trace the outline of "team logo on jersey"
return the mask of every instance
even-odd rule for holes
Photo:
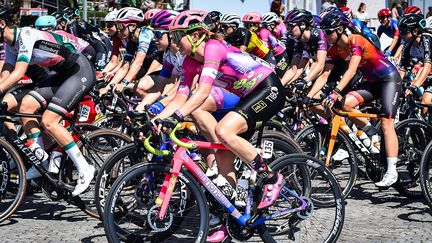
[[[86,79],[88,78],[84,77],[82,79],[81,77],[81,82],[84,83],[88,80]]]
[[[252,109],[253,109],[255,113],[259,113],[261,111],[265,108],[267,107],[266,101],[265,103],[263,100],[261,100],[258,102],[253,105],[252,104]]]

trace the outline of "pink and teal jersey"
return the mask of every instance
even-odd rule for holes
[[[190,95],[191,88],[195,75],[200,75],[199,81],[200,85],[204,83],[223,88],[240,97],[244,97],[250,93],[267,77],[274,71],[274,68],[267,62],[248,53],[243,53],[237,48],[221,41],[211,39],[205,44],[204,61],[204,65],[190,57],[186,57],[182,65],[183,71],[179,87],[177,92],[186,95]]]

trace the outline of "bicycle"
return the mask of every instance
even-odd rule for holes
[[[183,139],[178,139],[175,134],[180,124],[169,134],[171,141],[175,144],[173,153],[167,150],[155,150],[150,143],[151,135],[144,140],[144,147],[150,152],[156,155],[172,156],[171,165],[160,163],[137,164],[126,171],[116,180],[109,192],[105,206],[109,210],[104,210],[104,227],[109,242],[130,241],[143,241],[148,240],[159,241],[171,238],[177,242],[183,241],[205,242],[208,231],[208,199],[213,198],[230,216],[226,219],[229,235],[235,239],[248,240],[257,229],[262,239],[267,242],[275,242],[273,238],[278,235],[268,231],[264,222],[270,221],[274,222],[282,220],[281,225],[290,225],[284,232],[293,238],[297,236],[303,239],[299,227],[306,221],[313,220],[324,210],[322,222],[310,224],[315,226],[313,234],[305,230],[306,237],[316,237],[325,242],[335,242],[343,228],[344,210],[344,202],[337,181],[329,170],[321,163],[312,157],[303,155],[295,155],[279,158],[278,165],[282,168],[290,168],[284,175],[287,181],[275,205],[266,210],[258,211],[256,209],[261,186],[260,180],[255,180],[251,175],[245,209],[237,209],[212,181],[206,176],[204,171],[189,157],[189,150],[198,148],[227,149],[224,145]],[[320,208],[314,208],[314,201],[311,194],[315,180],[322,180],[320,184],[328,187],[326,191],[333,199],[335,206]],[[328,230],[322,231],[316,229],[324,224],[330,225]],[[334,210],[334,220],[328,220],[333,217],[326,210]],[[189,228],[191,223],[197,223],[195,227]],[[256,175],[255,171],[251,170],[252,175]],[[244,215],[239,211],[244,210]],[[312,179],[311,174],[316,175]]]

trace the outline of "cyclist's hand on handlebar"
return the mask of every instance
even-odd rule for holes
[[[337,92],[336,91],[332,91],[323,101],[322,105],[327,109],[331,109],[336,101],[340,98],[340,94]]]
[[[105,87],[100,89],[99,92],[99,97],[101,97],[105,95],[110,89],[111,88],[107,86]]]
[[[104,79],[107,83],[109,81],[114,77],[115,73],[111,72],[107,72],[109,73],[105,73]]]
[[[410,85],[410,87],[409,85],[405,91],[405,96],[414,95],[412,94],[417,94],[418,87],[414,85]]]
[[[183,120],[182,115],[179,115],[179,111],[178,113],[177,111],[169,117],[162,120],[158,119],[155,121],[158,125],[158,131],[161,131],[165,133],[170,133],[172,129],[174,129],[177,124]]]
[[[147,109],[150,116],[154,117],[159,114],[164,110],[165,106],[160,102],[156,102],[156,103],[151,104],[153,105],[148,106],[148,109]]]
[[[127,85],[123,83],[120,83],[116,85],[115,90],[115,91],[119,93],[123,91],[123,90]]]

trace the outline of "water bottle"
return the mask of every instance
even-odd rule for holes
[[[52,153],[50,157],[48,169],[48,172],[57,174],[59,171],[60,165],[62,160],[63,154],[60,148],[55,148]]]
[[[25,145],[33,152],[36,157],[37,158],[42,162],[46,161],[48,159],[48,155],[46,151],[43,149],[41,147],[35,140],[31,139],[28,139]]]
[[[245,207],[246,205],[246,201],[248,197],[249,177],[250,179],[251,174],[251,170],[247,169],[245,169],[242,173],[241,177],[240,178],[237,183],[236,192],[236,194],[235,205],[239,207]]]
[[[236,192],[234,189],[224,176],[223,176],[219,174],[217,178],[213,180],[213,181],[217,187],[218,186],[222,193],[230,200],[236,197]]]

